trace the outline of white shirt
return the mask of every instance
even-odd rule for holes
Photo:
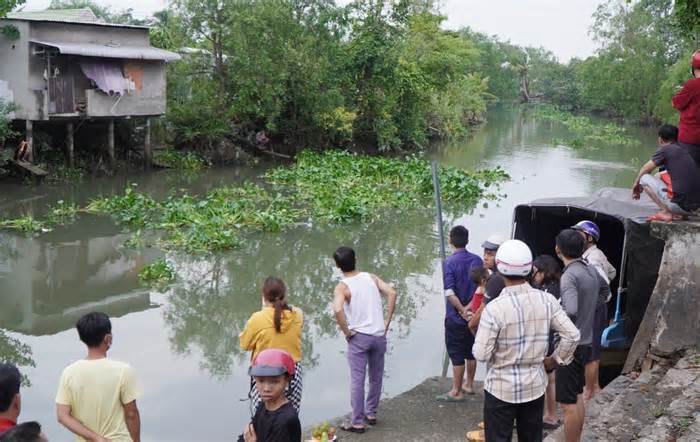
[[[582,258],[592,265],[605,280],[609,285],[616,275],[616,270],[609,262],[605,254],[595,245],[591,245],[583,254]],[[605,302],[609,302],[612,294],[610,294]]]
[[[345,303],[343,306],[349,329],[359,333],[376,336],[383,336],[385,332],[384,316],[381,295],[371,275],[365,272],[361,272],[354,276],[342,279],[342,282],[348,286],[351,294],[350,301]]]

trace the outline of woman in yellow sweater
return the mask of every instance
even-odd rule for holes
[[[285,394],[296,410],[299,411],[302,392],[302,374],[301,359],[302,355],[301,342],[301,335],[303,323],[303,315],[302,311],[288,304],[286,296],[286,286],[280,278],[268,277],[264,282],[262,289],[262,309],[251,316],[239,337],[241,348],[252,352],[251,362],[260,351],[268,349],[276,349],[283,350],[289,353],[295,361],[296,369]],[[261,403],[261,399],[255,387],[255,380],[251,377],[251,389],[249,394],[254,411]]]

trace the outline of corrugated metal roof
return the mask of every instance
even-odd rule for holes
[[[94,25],[101,26],[131,28],[148,29],[148,27],[131,25],[106,23],[102,22],[93,12],[90,8],[82,8],[80,9],[63,9],[53,10],[49,9],[41,11],[24,11],[9,13],[5,18],[13,20],[36,21],[66,23],[70,23]]]
[[[8,18],[25,20],[54,21],[60,21],[86,23],[97,23],[100,21],[90,8],[82,8],[80,9],[67,9],[35,11],[23,11],[6,14]]]
[[[169,51],[149,46],[128,46],[106,45],[91,43],[51,42],[35,40],[29,40],[33,43],[58,49],[61,54],[111,58],[173,61],[181,59],[180,55]]]

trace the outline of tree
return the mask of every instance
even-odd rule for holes
[[[101,20],[107,23],[138,25],[147,25],[151,23],[149,19],[138,19],[133,16],[133,9],[130,8],[115,12],[108,7],[99,5],[96,1],[90,0],[50,0],[49,9],[75,9],[88,8]]]
[[[684,51],[686,43],[679,34],[673,20],[673,2],[669,0],[645,0],[631,4],[616,0],[610,0],[598,8],[594,16],[593,37],[602,46],[596,57],[592,57],[584,61],[578,70],[583,103],[587,108],[647,123],[652,122],[660,85],[666,77],[667,70],[672,66]]]
[[[700,0],[675,0],[674,5],[674,14],[682,33],[697,45],[700,40]]]
[[[23,5],[26,0],[0,0],[0,18],[5,17],[8,13],[12,11],[19,6]]]

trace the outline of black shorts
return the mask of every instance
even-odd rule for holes
[[[603,303],[597,307],[594,316],[593,339],[590,356],[587,362],[591,362],[600,360],[602,345],[602,336],[603,332],[608,325],[608,317],[607,304]]]
[[[563,404],[575,404],[577,401],[577,395],[582,394],[585,384],[585,365],[590,356],[591,350],[591,346],[578,346],[575,351],[573,360],[569,365],[561,366],[556,369],[555,378],[556,401]]]
[[[472,348],[474,343],[474,335],[468,329],[467,324],[456,324],[446,319],[445,324],[445,342],[447,351],[453,366],[461,366],[465,364],[465,360],[475,360],[472,352]]]

